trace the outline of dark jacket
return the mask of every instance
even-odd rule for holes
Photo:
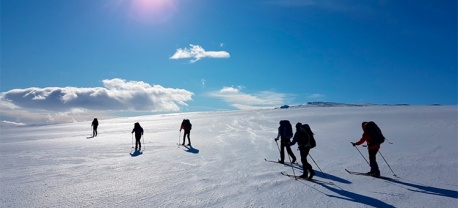
[[[92,123],[92,126],[97,127],[98,125],[99,124],[97,119],[94,119]]]
[[[181,125],[180,132],[183,128],[185,131],[190,131],[192,129],[192,125],[189,120],[183,120],[182,124]]]
[[[136,132],[135,133],[136,138],[138,138],[142,136],[144,132],[143,129],[139,124],[140,123],[135,123],[134,128],[132,132],[132,133]]]
[[[305,131],[300,129],[301,128],[296,128],[296,131],[290,144],[289,145],[291,146],[295,144],[297,141],[299,149],[300,148],[305,147],[310,147],[309,137]]]

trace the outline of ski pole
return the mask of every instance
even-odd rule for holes
[[[381,150],[378,151],[381,156],[392,172],[393,174],[393,176],[398,177],[394,172],[390,166],[385,159],[380,151]]]
[[[143,145],[142,143],[143,148],[143,152],[145,150],[145,146],[144,137],[142,134],[143,141]]]
[[[295,178],[295,180],[297,180],[295,174],[294,168],[292,163],[290,155],[287,153],[291,166],[293,173],[293,174]]]
[[[277,145],[277,149],[279,150],[279,154],[281,154],[281,153],[277,140],[274,139]]]
[[[181,145],[180,144],[181,132],[181,130],[179,131],[180,133],[179,134],[177,146]]]
[[[134,148],[133,143],[133,133],[131,134],[132,136],[132,148]]]
[[[393,144],[394,143],[390,142],[386,137],[385,139],[389,144]]]
[[[370,166],[369,162],[367,160],[356,146],[354,146],[357,150],[367,163],[369,166]],[[352,144],[353,144],[353,143],[352,142]]]
[[[324,177],[326,177],[326,173],[324,173],[318,165],[310,154],[309,152],[309,155],[312,160],[315,164],[320,170],[323,174]]]

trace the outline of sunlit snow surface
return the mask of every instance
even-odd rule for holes
[[[0,189],[1,207],[238,207],[454,207],[458,206],[458,143],[457,126],[458,112],[456,106],[371,106],[367,107],[325,107],[247,111],[207,112],[161,115],[99,120],[99,137],[87,138],[91,133],[91,121],[57,125],[8,128],[2,126],[0,145]],[[293,125],[298,122],[311,124],[318,146],[309,153],[327,176],[323,176],[313,161],[308,158],[317,173],[316,179],[334,183],[334,185],[313,183],[308,181],[293,179],[279,174],[283,171],[293,174],[291,166],[267,162],[263,159],[278,160],[279,154],[274,138],[277,134],[278,121],[288,119]],[[360,122],[372,120],[379,125],[387,139],[380,151],[398,178],[394,177],[393,173],[381,157],[376,155],[382,174],[397,180],[386,180],[348,174],[344,169],[367,172],[369,167],[357,150],[349,143],[360,139],[362,132]],[[132,130],[136,121],[145,129],[143,154],[132,156]],[[181,120],[189,118],[194,126],[191,132],[192,149],[178,146]],[[367,160],[367,150],[359,145],[359,149]],[[302,169],[296,167],[294,174],[300,174]],[[299,159],[299,153],[295,145],[293,149]]]

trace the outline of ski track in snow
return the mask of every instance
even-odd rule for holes
[[[458,200],[457,106],[372,106],[368,107],[332,107],[244,111],[184,113],[100,120],[99,135],[93,138],[87,138],[92,133],[89,122],[43,126],[1,128],[0,153],[1,186],[0,191],[2,207],[129,207],[136,206],[159,207],[456,207]],[[291,166],[267,162],[263,158],[274,160],[280,158],[274,139],[277,135],[278,121],[288,119],[294,125],[298,122],[310,124],[318,144],[310,153],[323,171],[327,174],[326,179],[312,160],[307,158],[317,172],[316,179],[332,182],[336,185],[314,183],[282,176],[281,171],[293,173]],[[375,121],[392,144],[384,143],[380,151],[400,179],[391,181],[347,174],[344,169],[365,172],[370,168],[350,142],[358,141],[362,133],[360,123],[369,120]],[[132,128],[136,121],[145,129],[143,154],[132,157]],[[192,147],[177,146],[182,140],[183,133],[178,131],[183,118],[189,118],[193,125],[191,136]],[[377,160],[383,175],[392,177],[392,172],[381,157],[377,154]],[[293,151],[300,162],[300,156],[296,146],[292,146]],[[359,145],[359,149],[367,160],[367,150]],[[302,174],[301,168],[295,167],[294,174]]]

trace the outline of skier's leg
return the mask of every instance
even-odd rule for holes
[[[296,158],[290,146],[286,144],[285,145],[286,149],[289,155],[291,156],[293,164],[296,160]],[[288,142],[289,144],[289,141]]]
[[[284,159],[285,155],[284,156],[285,152],[284,154],[285,145],[283,140],[281,140],[280,145],[281,143],[280,148],[280,161],[278,162],[283,163],[284,163]]]
[[[377,173],[379,174],[380,173],[378,165],[376,161],[376,155],[378,151],[378,149],[369,149],[369,158],[371,170],[370,173],[377,174]]]

